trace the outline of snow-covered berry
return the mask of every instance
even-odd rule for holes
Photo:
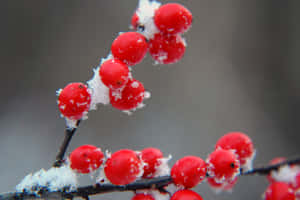
[[[155,174],[157,168],[161,163],[160,159],[163,158],[163,154],[159,149],[151,147],[147,148],[146,148],[141,151],[141,158],[145,165],[144,164],[144,169],[143,178],[153,178]]]
[[[221,148],[227,150],[234,150],[236,154],[237,154],[241,165],[245,165],[248,161],[249,159],[253,159],[253,154],[255,153],[255,149],[254,148],[253,143],[249,137],[245,134],[240,132],[231,132],[226,134],[219,139],[216,144],[216,149]]]
[[[141,173],[141,162],[137,156],[136,152],[132,150],[126,149],[122,149],[112,154],[110,158],[109,157],[105,164],[104,170],[106,177],[112,184],[119,185],[123,185],[128,184],[136,180]]]
[[[171,200],[203,200],[203,198],[197,193],[191,190],[186,189],[184,190],[180,190],[174,193],[170,199]]]
[[[86,85],[82,83],[76,82],[77,83],[72,83],[68,84],[65,88],[60,91],[59,90],[58,105],[59,109],[62,115],[70,119],[74,120],[78,120],[82,118],[83,116],[89,109],[91,101],[91,96]]]
[[[227,181],[232,180],[238,175],[240,171],[239,170],[240,166],[239,161],[236,155],[233,151],[221,149],[219,148],[210,154],[206,162],[207,162],[208,166],[207,167],[207,171],[209,176],[215,179],[216,182],[221,183]]]
[[[127,83],[129,74],[129,69],[127,65],[119,60],[115,59],[110,59],[102,63],[102,64],[99,71],[99,74],[103,83],[103,84],[112,89],[117,89],[122,87]]]
[[[214,178],[209,177],[205,180],[207,180],[207,182],[211,188],[215,190],[216,192],[223,191],[231,191],[233,187],[234,187],[238,180],[238,177],[236,177],[232,180],[225,181],[223,182],[219,182]]]
[[[175,3],[170,3],[163,5],[158,8],[155,13],[154,20],[155,24],[160,31],[164,33],[171,34],[183,33],[184,32],[191,26],[192,22],[192,13],[182,5]]]
[[[158,33],[149,41],[149,50],[150,54],[155,61],[159,64],[170,64],[175,63],[180,60],[183,56],[185,51],[185,42],[180,35],[166,35]]]
[[[147,52],[148,48],[148,46],[147,42],[145,38],[142,34],[135,32],[127,32],[121,34],[116,38],[112,44],[111,49],[111,51],[114,57],[129,65],[130,66],[140,63],[145,56]]]
[[[151,196],[153,195],[140,193],[139,194],[135,194],[131,200],[156,200]]]
[[[89,173],[99,168],[101,164],[102,164],[104,159],[104,155],[101,150],[102,149],[95,147],[97,146],[89,145],[82,145],[74,150],[70,155],[70,167],[74,170],[79,173]]]
[[[137,108],[142,102],[144,98],[145,92],[145,90],[143,84],[137,80],[133,79],[129,79],[125,87],[121,90],[116,90],[110,89],[109,93],[110,101],[111,105],[116,108],[120,110],[131,110]]]
[[[178,185],[182,186],[186,188],[190,188],[194,187],[204,179],[206,175],[206,164],[201,158],[194,156],[185,156],[177,161],[173,166],[171,170],[171,176],[175,184]]]
[[[266,190],[264,194],[264,199],[267,200],[295,200],[295,193],[293,189],[286,183],[282,182],[275,182],[270,185],[269,186]]]

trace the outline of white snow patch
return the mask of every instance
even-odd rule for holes
[[[156,177],[168,175],[170,174],[170,168],[168,164],[168,161],[172,159],[172,155],[167,156],[169,157],[158,159],[158,160],[161,164],[156,167],[156,171],[154,175],[154,177]]]
[[[16,186],[16,190],[17,192],[21,192],[25,191],[32,192],[38,191],[40,189],[45,187],[50,191],[57,191],[64,188],[68,188],[71,192],[72,191],[76,189],[78,184],[77,181],[76,173],[68,166],[70,165],[64,165],[58,168],[56,167],[53,167],[48,170],[42,169],[38,171],[33,174],[29,174]]]
[[[100,67],[97,67],[97,68],[92,71],[94,71],[94,75],[92,79],[87,82],[88,85],[91,90],[91,101],[90,110],[96,110],[97,108],[97,104],[101,103],[105,105],[106,105],[110,102],[109,97],[109,90],[102,82],[99,75],[99,71]]]
[[[291,183],[294,182],[297,175],[300,171],[300,168],[297,166],[289,166],[288,165],[280,167],[278,171],[272,171],[271,173],[272,179],[273,177],[276,181],[283,182]]]
[[[251,156],[247,159],[246,158],[246,163],[240,167],[244,170],[242,171],[248,171],[253,169],[253,162],[256,155],[256,151],[255,149]]]
[[[159,31],[157,27],[155,25],[153,17],[154,17],[155,11],[156,10],[160,7],[161,3],[152,0],[139,0],[139,4],[136,13],[137,15],[139,20],[138,21],[140,25],[144,26],[144,30],[141,33],[148,39],[149,39],[153,38],[154,34],[158,33]]]

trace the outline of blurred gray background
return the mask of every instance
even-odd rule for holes
[[[194,18],[193,28],[185,35],[188,45],[185,56],[179,63],[167,66],[154,66],[149,54],[142,63],[134,67],[133,76],[142,82],[152,95],[151,99],[146,101],[147,106],[129,116],[109,106],[100,106],[98,110],[90,113],[88,119],[82,123],[71,144],[70,151],[81,144],[93,144],[105,149],[115,151],[121,148],[141,149],[150,146],[159,147],[166,155],[173,154],[172,164],[183,155],[192,154],[205,158],[213,149],[218,138],[229,131],[243,131],[250,135],[257,149],[256,166],[265,164],[274,157],[281,156],[292,158],[300,155],[299,113],[300,107],[300,80],[299,75],[300,53],[300,1],[260,0],[244,1],[240,0],[191,0],[179,1],[192,11]],[[43,168],[49,168],[54,160],[57,150],[64,135],[65,121],[60,118],[56,103],[55,91],[71,82],[86,81],[92,77],[92,68],[98,65],[100,59],[108,54],[111,43],[120,31],[127,31],[131,17],[137,5],[137,0],[124,1],[120,0],[105,1],[101,0],[53,0],[49,1],[31,0],[6,0],[1,2],[0,63],[1,68],[0,79],[1,94],[0,99],[0,192],[10,191],[27,174]],[[232,194],[217,195],[204,183],[195,188],[206,200],[260,199],[267,185],[265,177],[241,177]],[[93,199],[130,199],[131,193],[115,193],[96,197]],[[82,176],[81,184],[88,184],[90,179]]]

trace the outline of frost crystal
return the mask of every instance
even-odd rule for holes
[[[159,8],[161,4],[160,3],[156,1],[144,0],[140,0],[139,3],[136,13],[138,17],[139,21],[138,19],[139,24],[140,24],[144,26],[144,30],[141,32],[147,39],[151,39],[154,35],[154,34],[159,32],[159,31],[155,25],[154,22],[153,18],[155,13],[155,10]]]
[[[97,68],[92,71],[94,71],[94,75],[92,79],[87,82],[88,85],[91,90],[91,103],[90,110],[96,110],[97,107],[96,107],[98,103],[101,103],[105,105],[109,103],[109,90],[102,82],[99,75],[99,71],[100,67],[97,67]],[[104,62],[102,58],[101,64],[103,62]]]
[[[77,187],[77,179],[76,175],[68,165],[65,165],[58,168],[57,167],[53,167],[51,168],[47,171],[43,169],[40,170],[32,174],[27,175],[16,187],[16,191],[19,192],[27,191],[30,192],[35,192],[39,190],[39,189],[46,188],[50,191],[57,191],[63,189],[67,189],[71,191],[76,189]]]

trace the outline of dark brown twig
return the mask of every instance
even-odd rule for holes
[[[76,123],[76,128],[68,129],[68,127],[65,131],[65,137],[57,155],[56,158],[55,163],[54,161],[53,167],[59,167],[63,164],[64,160],[64,156],[66,152],[70,142],[80,123],[80,121],[79,119]]]
[[[270,165],[265,167],[257,168],[255,168],[251,170],[243,172],[242,170],[241,175],[255,175],[253,174],[262,175],[267,175],[272,171],[277,170],[281,167],[287,165],[291,165],[295,164],[299,165],[300,163],[300,158],[296,158],[296,159],[284,161],[274,165]]]

